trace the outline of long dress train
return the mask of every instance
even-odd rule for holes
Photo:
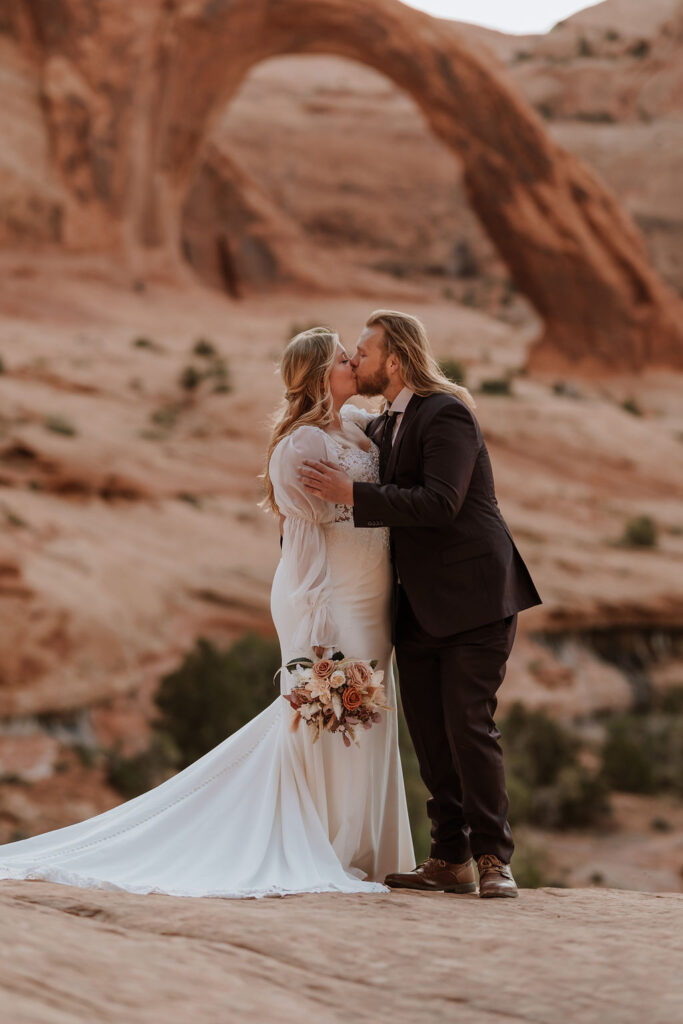
[[[414,861],[398,747],[396,711],[384,712],[381,722],[356,734],[360,745],[346,748],[338,735],[324,733],[315,745],[308,726],[291,732],[292,710],[280,696],[269,707],[197,761],[152,790],[85,821],[0,846],[0,879],[39,879],[90,888],[182,896],[238,898],[308,892],[389,892],[381,881],[388,872],[410,870]],[[377,453],[335,440],[317,427],[302,426],[277,444],[270,465],[276,500],[286,517],[282,556],[273,580],[271,608],[284,662],[297,655],[311,655],[313,645],[335,646],[349,656],[378,660],[385,673],[387,703],[396,707],[389,630],[390,567],[387,530],[354,528],[350,509],[331,506],[307,494],[298,483],[296,471],[304,458],[322,458],[339,463],[354,479],[377,480]],[[288,692],[292,682],[285,670],[281,673],[281,692]],[[357,420],[361,411],[346,407],[343,416]]]

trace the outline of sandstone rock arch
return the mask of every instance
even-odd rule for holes
[[[70,215],[73,233],[86,206],[97,208],[97,240],[105,236],[131,260],[149,266],[178,259],[182,200],[204,144],[220,111],[231,99],[251,67],[269,57],[287,53],[327,53],[358,60],[383,73],[413,97],[434,132],[462,161],[469,200],[508,266],[517,285],[544,319],[545,328],[529,359],[534,368],[619,368],[637,370],[649,364],[683,366],[683,306],[650,268],[640,235],[592,171],[551,141],[538,118],[482,53],[473,52],[452,26],[391,0],[146,0],[125,10],[114,0],[8,0],[14,7],[14,29],[42,54],[44,103],[51,129],[56,163],[76,198]]]

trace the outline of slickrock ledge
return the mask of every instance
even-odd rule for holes
[[[108,1022],[183,1024],[248,1019],[298,1023],[306,1015],[320,1023],[348,1021],[400,1024],[444,1020],[481,1024],[503,1021],[553,1022],[563,1020],[578,1024],[664,1024],[679,1019],[683,1005],[683,895],[607,890],[525,890],[518,900],[483,901],[475,897],[395,892],[376,896],[316,895],[256,900],[185,899],[79,889],[47,883],[1,881],[0,902],[5,951],[0,963],[0,997],[5,1021],[56,1024]]]

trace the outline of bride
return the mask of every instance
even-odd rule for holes
[[[388,873],[411,869],[414,861],[398,748],[396,711],[384,711],[381,722],[358,732],[358,746],[345,747],[341,736],[326,731],[314,745],[311,728],[290,729],[294,713],[281,695],[265,710],[194,763],[154,789],[87,820],[0,847],[0,879],[42,879],[82,887],[184,896],[238,898],[308,892],[390,892],[381,881]],[[391,571],[387,530],[354,528],[350,508],[329,505],[305,491],[297,476],[304,459],[333,461],[355,479],[374,482],[378,477],[378,451],[363,433],[368,414],[344,403],[357,391],[351,364],[335,332],[315,327],[294,337],[282,355],[281,374],[287,390],[268,450],[265,506],[284,517],[282,555],[272,583],[271,609],[284,665],[297,656],[322,656],[334,647],[349,657],[377,660],[384,671],[388,705],[397,706],[391,667],[390,608]],[[281,693],[289,693],[293,682],[285,669],[281,673]]]

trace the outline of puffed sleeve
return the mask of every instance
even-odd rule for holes
[[[323,524],[335,521],[335,506],[307,492],[298,480],[298,470],[304,459],[336,461],[333,445],[320,428],[302,425],[280,441],[271,456],[269,471],[278,508],[285,517],[282,550],[283,568],[290,587],[290,599],[297,613],[298,627],[293,640],[294,647],[303,655],[315,646],[332,647],[336,644],[336,626],[330,609],[331,585]]]
[[[369,423],[377,417],[377,413],[373,413],[354,405],[347,403],[341,407],[340,414],[341,418],[346,421],[351,422],[358,426],[361,430],[365,431]]]

